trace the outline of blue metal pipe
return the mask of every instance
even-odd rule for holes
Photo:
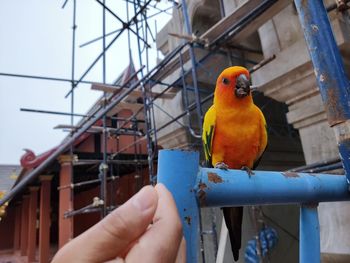
[[[347,185],[345,176],[339,176],[324,174],[313,174],[286,172],[254,171],[254,175],[249,177],[246,171],[238,170],[225,170],[209,168],[201,168],[196,186],[200,203],[202,207],[254,205],[301,203],[315,203],[327,201],[341,201],[350,200],[350,194],[347,189]]]
[[[157,178],[158,182],[163,183],[172,193],[176,203],[181,220],[182,220],[184,236],[186,241],[187,249],[186,251],[187,255],[187,262],[199,262],[198,258],[199,246],[199,240],[200,234],[199,229],[199,208],[194,189],[197,174],[199,170],[199,157],[198,153],[175,150],[159,150],[158,165],[158,173]]]
[[[339,147],[339,151],[348,180],[350,184],[350,138],[349,134],[350,126],[350,83],[345,70],[338,47],[334,38],[328,16],[322,0],[310,0],[306,1],[298,0],[294,0],[296,5],[311,59],[313,64],[315,73],[320,91],[326,110],[329,124],[334,129]]]
[[[317,263],[321,262],[320,259],[320,239],[319,224],[317,208],[317,204],[315,205],[302,205],[300,208],[300,226],[299,230],[300,234],[299,251],[299,262],[304,263]]]
[[[206,207],[216,207],[250,205],[279,204],[295,203],[304,204],[313,204],[324,201],[343,201],[350,200],[350,194],[347,188],[346,176],[322,174],[311,174],[288,172],[254,171],[255,174],[249,177],[246,171],[238,170],[225,170],[199,167],[199,154],[195,152],[189,152],[178,150],[163,150],[159,152],[158,171],[158,182],[164,183],[174,196],[183,225],[184,234],[187,244],[187,262],[198,262],[199,242],[199,206]],[[317,210],[311,210],[303,205],[301,216],[302,234],[301,239],[313,240],[311,244],[302,245],[301,251],[305,250],[301,258],[305,258],[311,255],[315,258],[319,257],[319,239],[317,215]],[[302,263],[319,261],[303,260]],[[305,248],[310,249],[308,253]]]

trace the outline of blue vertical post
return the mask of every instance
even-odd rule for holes
[[[300,226],[299,257],[299,263],[320,263],[320,238],[318,214],[317,209],[317,205],[301,205],[300,212]]]
[[[312,62],[320,91],[326,110],[330,126],[333,127],[339,147],[339,151],[347,177],[348,185],[350,182],[350,82],[346,75],[345,70],[338,47],[334,38],[328,16],[322,0],[294,0],[298,11],[301,24]]]
[[[198,262],[199,242],[199,208],[194,188],[199,170],[199,156],[198,152],[193,152],[174,150],[159,150],[158,165],[158,172],[157,179],[159,183],[163,183],[173,195],[182,221],[184,235],[187,247],[186,251],[187,255],[187,262]]]

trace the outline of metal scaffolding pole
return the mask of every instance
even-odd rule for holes
[[[200,96],[198,88],[197,74],[196,65],[197,67],[196,59],[193,46],[192,47],[192,43],[190,43],[189,48],[189,52],[192,65],[191,70],[194,89],[195,94],[196,110],[198,121],[199,134],[195,137],[199,136],[200,137],[202,133],[203,114],[202,107],[200,101]],[[186,30],[188,35],[192,36],[192,31],[188,15],[186,0],[182,0],[181,4]]]
[[[99,175],[101,183],[100,186],[100,199],[103,200],[103,205],[101,211],[101,219],[107,215],[107,174],[108,170],[107,159],[107,119],[105,114],[102,119],[103,123],[103,132],[102,136],[103,154],[103,160],[99,168],[100,172]],[[103,35],[102,42],[102,50],[106,50],[106,11],[105,0],[103,0],[102,21],[102,31]],[[106,54],[107,53],[103,52],[102,61],[102,73],[103,83],[106,83]],[[103,107],[106,107],[107,97],[107,92],[103,92],[103,101],[104,99]]]
[[[151,107],[153,107],[153,105],[149,103],[148,89],[149,87],[143,82],[141,82],[141,88],[143,96],[143,100],[144,108],[143,106],[145,121],[146,131],[147,147],[149,166],[149,175],[150,183],[154,182],[153,181],[154,171],[153,163],[154,155],[154,146],[157,142],[153,142],[150,132],[152,128],[152,118]],[[143,65],[141,44],[138,38],[137,44],[138,50],[138,57],[140,65]],[[134,11],[136,14],[137,10],[137,6],[141,4],[139,0],[133,0]],[[140,34],[138,25],[137,24],[136,29],[137,34]],[[141,72],[142,78],[143,76]]]
[[[85,78],[85,77],[96,64],[107,51],[119,37],[124,31],[125,29],[129,29],[131,25],[137,18],[147,7],[150,4],[151,0],[148,0],[135,14],[128,22],[123,24],[123,28],[121,30],[97,57],[82,75],[79,80],[74,84],[77,85]],[[71,89],[66,95],[65,97],[67,97],[71,94],[73,89]]]
[[[345,70],[338,47],[334,38],[328,16],[322,0],[309,1],[294,0],[296,5],[311,59],[313,64],[317,81],[327,114],[329,124],[334,130],[338,145],[340,155],[347,178],[348,184],[350,184],[350,108],[349,102],[350,100],[350,83]]]
[[[119,96],[104,108],[94,114],[94,116],[89,119],[83,124],[81,128],[68,139],[61,144],[49,157],[33,170],[30,172],[3,197],[0,201],[0,206],[1,206],[11,199],[17,194],[25,188],[29,184],[50,164],[62,153],[69,149],[70,145],[73,143],[84,133],[100,119],[105,115],[112,109],[128,95],[137,87],[139,86],[141,81],[145,81],[142,79],[132,84],[128,89],[124,84],[125,89],[119,93]],[[144,78],[148,78],[153,72],[158,67],[156,67],[148,74],[146,74]]]
[[[76,58],[75,54],[76,38],[76,30],[77,28],[76,21],[77,5],[76,0],[73,0],[73,11],[72,32],[72,43],[71,72],[71,91],[72,89],[71,98],[71,111],[70,122],[73,127],[74,123],[74,102],[75,98],[74,93],[75,81],[74,83],[75,75],[75,64]],[[71,209],[74,209],[74,190],[70,188],[70,195]],[[74,151],[74,144],[71,144],[69,148],[69,153],[71,157],[71,159],[73,159]],[[72,183],[74,180],[74,167],[70,166],[71,171],[70,174],[70,182]],[[73,226],[71,226],[71,233],[73,233]],[[71,131],[70,135],[71,137],[73,133]]]

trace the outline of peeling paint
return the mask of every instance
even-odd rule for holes
[[[319,30],[318,26],[314,24],[312,24],[311,27],[314,32],[318,32]]]
[[[206,202],[206,192],[203,190],[199,190],[198,192],[198,196],[199,202],[201,206],[205,206]]]
[[[331,127],[332,127],[341,123],[345,122],[347,119],[345,109],[342,107],[340,107],[338,98],[340,97],[339,91],[333,88],[330,88],[326,90],[327,96],[326,94],[327,98],[325,101],[325,107],[327,111],[328,119],[329,122]],[[327,80],[329,86],[334,86],[335,84],[333,79],[331,80]]]
[[[208,186],[204,183],[200,183],[199,182],[198,187],[200,190],[205,190],[207,187]]]
[[[218,174],[210,172],[208,174],[208,179],[210,182],[217,183],[222,183],[223,181],[221,177]]]
[[[285,177],[292,178],[296,178],[300,177],[298,173],[292,172],[284,172],[282,173]]]
[[[198,192],[198,198],[201,205],[204,206],[206,203],[206,194],[205,189],[207,189],[208,188],[206,184],[204,183],[199,183],[198,186],[199,191]]]
[[[320,81],[323,82],[327,79],[326,78],[325,75],[321,74],[319,78]]]
[[[191,217],[189,216],[185,216],[184,218],[186,222],[190,227],[191,224]]]

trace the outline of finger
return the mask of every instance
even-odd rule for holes
[[[113,260],[109,260],[104,262],[105,263],[125,263],[125,260],[122,258],[119,257]]]
[[[162,263],[163,262],[175,262],[182,237],[182,227],[175,203],[170,192],[161,184],[158,184],[155,188],[158,194],[158,206],[153,221],[153,225],[147,231],[131,249],[126,258],[126,262],[140,262],[137,260],[142,259],[142,262]]]
[[[174,262],[179,263],[186,263],[186,242],[184,238],[184,236],[181,241],[179,249],[177,254],[176,261]]]
[[[124,259],[135,244],[139,242],[139,240],[137,239],[135,240],[128,245],[126,249],[121,252],[118,256],[123,259]],[[150,224],[145,231],[146,233],[147,231],[147,230],[151,228],[152,224]]]
[[[100,262],[115,259],[121,252],[127,248],[130,243],[137,239],[144,233],[154,217],[158,201],[158,196],[156,190],[150,186],[146,186],[128,201],[91,228],[70,242],[60,250],[54,258],[53,262]]]

